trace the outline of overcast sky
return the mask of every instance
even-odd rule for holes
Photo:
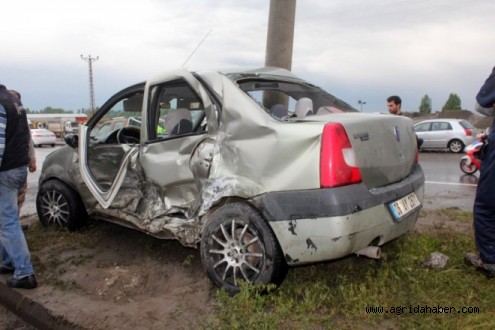
[[[96,106],[100,106],[114,93],[159,72],[180,68],[204,38],[202,44],[184,66],[194,71],[221,68],[256,68],[264,65],[269,4],[268,0],[136,0],[17,0],[2,3],[0,62],[0,83],[22,92],[24,105],[32,110],[40,110],[48,106],[70,110],[88,108],[90,103],[88,65],[79,55],[99,57],[93,67]],[[433,111],[440,110],[451,92],[460,96],[463,109],[473,110],[475,95],[495,64],[495,0],[297,0],[292,72],[323,88],[359,109],[358,99],[364,101],[363,111],[386,111],[386,98],[394,93],[402,97],[404,111],[417,111],[422,97],[426,94],[432,99]]]

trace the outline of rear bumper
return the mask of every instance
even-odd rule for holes
[[[388,186],[369,190],[362,184],[336,188],[286,192],[277,192],[265,194],[254,199],[253,202],[263,214],[271,226],[285,255],[288,265],[295,265],[322,261],[339,258],[353,253],[375,241],[381,245],[402,235],[414,227],[419,213],[418,209],[399,222],[395,221],[388,209],[387,204],[414,192],[422,204],[424,193],[424,176],[421,168],[418,164],[410,176],[399,182]]]
[[[359,184],[341,187],[333,188],[294,191],[276,192],[264,194],[253,199],[254,203],[269,222],[303,219],[310,218],[331,217],[348,215],[396,200],[412,192],[417,190],[424,185],[424,175],[420,165],[417,164],[412,174],[400,182],[383,187],[370,190],[363,184]]]

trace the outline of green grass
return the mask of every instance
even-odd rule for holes
[[[382,260],[374,260],[352,256],[333,262],[290,269],[287,277],[281,287],[267,294],[255,287],[246,285],[238,295],[232,297],[221,290],[217,295],[216,316],[211,319],[207,326],[219,329],[370,329],[377,328],[400,329],[495,329],[495,280],[489,280],[464,264],[463,257],[466,252],[475,250],[472,234],[442,232],[434,236],[427,234],[409,234],[384,246]],[[435,250],[451,257],[444,269],[424,268],[422,264]],[[426,215],[444,216],[457,221],[472,221],[472,213],[448,209]],[[456,307],[451,313],[414,313],[413,307]],[[400,305],[402,313],[367,313],[366,307],[382,307],[386,310],[395,312]],[[477,307],[481,313],[458,313],[462,307]]]
[[[460,210],[456,208],[443,208],[445,209],[433,210],[421,210],[420,216],[427,217],[431,214],[431,215],[451,221],[459,221],[465,223],[470,223],[473,221],[473,217],[472,212],[464,211]]]
[[[463,263],[465,252],[475,251],[473,233],[465,231],[454,232],[440,225],[434,232],[426,234],[408,234],[384,246],[382,259],[376,260],[353,256],[331,262],[290,269],[287,277],[279,288],[261,288],[245,284],[239,294],[231,296],[220,290],[214,290],[212,301],[215,305],[215,313],[204,323],[204,328],[213,329],[400,329],[495,329],[495,279],[489,280]],[[117,226],[100,223],[70,233],[64,230],[42,227],[38,224],[33,225],[26,233],[34,263],[43,283],[50,284],[62,290],[78,290],[77,282],[60,280],[69,267],[76,267],[93,259],[95,243],[104,243],[110,238],[119,243],[123,230]],[[136,244],[159,262],[164,262],[172,256],[162,255],[170,242],[156,239],[136,232]],[[445,209],[437,211],[422,211],[421,216],[427,219],[452,222],[454,228],[457,223],[466,225],[472,221],[472,214],[455,209]],[[444,269],[424,268],[422,264],[435,250],[451,257]],[[433,307],[442,306],[456,307],[456,311],[450,314],[426,313],[410,313],[409,306]],[[195,255],[185,248],[175,250],[184,267],[199,267]],[[386,311],[399,306],[404,307],[403,313],[368,313],[365,307],[383,307]],[[481,313],[457,313],[463,307],[477,307]],[[180,310],[176,315],[180,319]]]

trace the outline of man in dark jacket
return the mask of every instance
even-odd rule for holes
[[[37,286],[34,270],[30,259],[30,255],[26,240],[19,221],[17,199],[19,190],[25,183],[27,176],[27,168],[29,161],[29,146],[30,134],[25,111],[17,107],[15,101],[4,85],[0,85],[0,254],[1,258],[0,265],[0,273],[14,273],[6,282],[9,287],[32,289]]]
[[[488,277],[495,277],[495,127],[493,123],[487,138],[488,144],[488,150],[485,152],[481,162],[480,173],[474,205],[473,212],[474,221],[475,239],[479,254],[470,253],[466,254],[465,259],[467,263],[473,265]],[[480,90],[476,97],[477,104],[476,110],[485,115],[494,116],[495,112],[495,66],[491,73]]]

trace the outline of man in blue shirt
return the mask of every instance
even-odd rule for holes
[[[465,259],[468,264],[473,265],[480,271],[490,278],[495,276],[495,126],[493,123],[487,138],[488,144],[487,150],[483,155],[480,168],[480,175],[477,188],[473,210],[475,237],[476,245],[480,254],[470,253],[466,254]],[[485,115],[494,116],[495,112],[495,66],[491,73],[480,90],[476,97],[477,104],[476,110]]]
[[[15,105],[15,101],[4,85],[0,85],[0,257],[0,273],[14,273],[6,282],[9,287],[32,289],[36,287],[37,283],[34,273],[26,240],[20,224],[18,213],[17,198],[19,190],[25,183],[27,176],[27,168],[29,161],[29,146],[30,134],[25,111]]]

